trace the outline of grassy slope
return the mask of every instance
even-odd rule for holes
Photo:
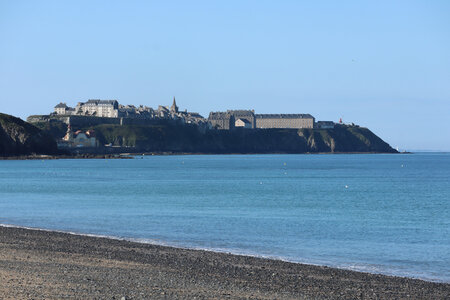
[[[334,129],[302,129],[298,130],[288,129],[246,130],[222,131],[207,131],[204,135],[191,126],[162,125],[142,126],[129,125],[125,126],[113,125],[101,125],[94,127],[100,140],[105,144],[110,143],[114,145],[136,147],[143,151],[166,151],[189,152],[224,153],[262,153],[275,152],[294,153],[317,152],[396,152],[390,146],[366,128],[342,126],[338,126]]]
[[[42,131],[36,127],[20,119],[10,115],[0,113],[0,156],[8,156],[32,154],[32,153],[41,154],[53,154],[57,152],[55,140],[48,134]]]
[[[81,130],[94,129],[101,144],[110,144],[118,146],[134,147],[136,151],[159,151],[213,153],[272,153],[276,152],[285,153],[350,152],[396,152],[391,147],[368,129],[355,126],[342,126],[338,125],[333,129],[279,129],[247,130],[243,129],[228,131],[211,130],[201,133],[195,126],[166,123],[162,123],[158,125],[101,125],[83,128],[72,128]],[[67,126],[60,122],[45,122],[35,124],[56,138],[61,138],[67,130]]]

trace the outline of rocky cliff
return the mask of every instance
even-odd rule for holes
[[[195,126],[179,125],[166,125],[157,126],[111,125],[102,125],[94,127],[98,137],[102,143],[130,147],[138,151],[159,151],[209,153],[318,153],[363,152],[396,153],[394,149],[368,129],[356,126],[337,125],[334,129],[258,129],[251,130],[247,129],[240,129],[228,131],[209,130],[203,133],[198,131]]]
[[[0,156],[12,156],[34,154],[55,154],[57,151],[56,143],[53,137],[30,124],[18,118],[5,114],[0,113]]]
[[[357,126],[337,125],[332,129],[254,129],[214,130],[199,131],[195,125],[179,124],[162,120],[159,124],[147,125],[121,125],[107,124],[85,127],[72,127],[73,131],[78,129],[85,130],[94,129],[101,145],[110,145],[120,147],[126,147],[126,152],[175,152],[198,153],[345,153],[369,152],[382,153],[397,153],[394,149],[367,128]],[[57,139],[63,138],[68,126],[61,122],[40,122],[34,124]],[[103,151],[107,152],[113,150],[110,148]],[[98,149],[100,153],[104,150]]]

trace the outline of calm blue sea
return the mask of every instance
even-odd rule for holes
[[[0,161],[0,223],[89,234],[104,235],[160,244],[262,256],[369,272],[405,276],[438,281],[450,282],[450,153],[421,153],[398,155],[387,154],[355,155],[228,155],[194,156],[148,156],[127,160],[70,160]]]

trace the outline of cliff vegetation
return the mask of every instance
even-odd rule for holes
[[[57,146],[53,137],[49,134],[26,122],[20,119],[10,115],[0,113],[0,156],[11,156],[35,154],[53,154],[57,153]]]
[[[329,152],[333,153],[346,152],[374,152],[393,153],[398,152],[368,129],[356,126],[337,125],[334,129],[241,129],[227,131],[211,130],[200,132],[196,126],[165,124],[163,125],[140,126],[134,125],[101,125],[93,127],[96,132],[98,138],[102,144],[109,144],[113,146],[130,147],[143,152],[183,152],[206,153],[320,153]]]
[[[101,145],[109,145],[110,150],[115,147],[127,148],[126,152],[167,152],[190,153],[333,153],[355,153],[359,152],[396,153],[389,145],[367,128],[357,126],[339,125],[332,129],[253,129],[213,130],[199,131],[197,125],[182,124],[171,122],[161,122],[160,124],[146,125],[120,125],[106,124],[72,129],[85,131],[93,128]],[[67,126],[61,122],[42,122],[32,123],[58,140],[66,134]]]

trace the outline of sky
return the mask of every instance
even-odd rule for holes
[[[58,102],[66,102],[70,107],[90,99],[117,99],[120,103],[151,106],[170,105],[174,96],[180,109],[197,112],[207,117],[210,111],[221,111],[229,109],[254,109],[256,113],[310,113],[318,120],[342,121],[367,127],[391,145],[402,150],[433,150],[450,151],[450,1],[325,1],[95,1],[40,1],[0,0],[0,112],[14,115],[24,119],[31,114],[48,114]]]

